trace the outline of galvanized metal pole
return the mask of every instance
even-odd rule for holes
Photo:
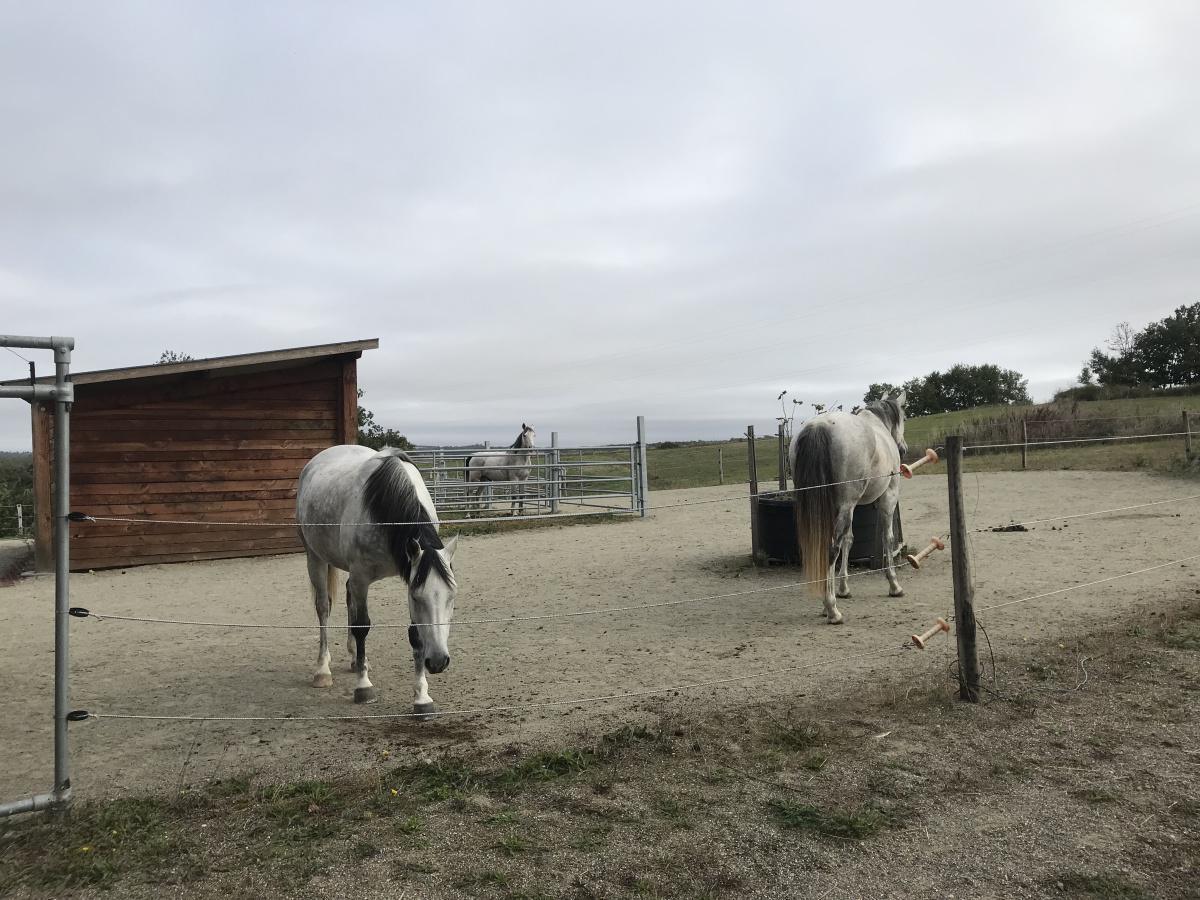
[[[980,691],[980,672],[976,642],[976,623],[973,605],[974,595],[969,541],[965,513],[962,483],[963,437],[947,436],[946,446],[955,620],[959,665],[960,699],[970,702],[978,702]]]
[[[70,783],[67,720],[69,709],[69,601],[70,491],[70,403],[67,399],[72,342],[54,347],[56,376],[55,383],[60,393],[55,405],[54,464],[55,468],[54,500],[55,532],[55,692],[54,729],[55,733],[54,808],[64,812],[70,801]]]
[[[1027,429],[1027,422],[1023,418],[1022,423],[1022,438],[1021,461],[1023,470],[1027,469],[1028,436]]]
[[[24,532],[23,517],[23,506],[19,503],[16,507],[17,513],[17,530],[19,535]]]
[[[648,492],[647,446],[646,441],[645,417],[640,414],[637,418],[638,465],[639,471],[639,507],[642,518],[647,516]]]
[[[724,480],[723,457],[723,448],[718,448],[718,466],[719,482],[722,486],[725,482]]]
[[[1189,414],[1186,409],[1182,411],[1182,423],[1183,427],[1185,451],[1185,460],[1191,460],[1193,453],[1192,441],[1190,429]]]
[[[550,508],[550,513],[558,513],[560,509],[561,486],[562,478],[559,465],[560,461],[559,444],[559,436],[557,431],[551,431],[551,466],[550,477],[551,481],[549,493],[551,499]]]
[[[51,392],[55,403],[54,466],[55,647],[54,732],[54,784],[51,792],[0,804],[0,817],[42,810],[65,813],[71,800],[67,725],[69,708],[69,517],[69,412],[74,393],[69,379],[69,364],[75,339],[67,337],[44,338],[0,335],[0,346],[54,350],[56,369],[55,386],[32,385],[28,389],[30,402],[46,398],[46,392]],[[0,397],[25,396],[15,388],[0,388]]]

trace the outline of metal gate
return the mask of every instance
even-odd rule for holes
[[[427,448],[407,451],[422,474],[442,521],[472,517],[491,517],[505,513],[530,517],[574,513],[646,514],[646,484],[644,424],[639,416],[639,440],[629,444],[559,447],[557,431],[551,435],[551,447],[522,451],[492,448],[486,444],[473,447]],[[486,453],[486,468],[492,480],[470,482],[470,460]]]

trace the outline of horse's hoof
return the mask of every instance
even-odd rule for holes
[[[314,674],[312,681],[312,686],[316,688],[327,688],[332,687],[333,683],[332,673],[327,672]]]
[[[848,591],[843,593],[841,592],[837,593],[836,596],[838,599],[850,599],[853,595]]]
[[[363,704],[372,703],[377,700],[376,692],[373,687],[354,688],[353,699],[356,704]]]
[[[827,623],[831,625],[839,625],[844,623],[844,619],[843,615],[839,612],[836,616],[827,618]]]
[[[437,711],[436,703],[430,702],[428,703],[415,703],[413,707],[415,721],[429,721],[433,719]]]
[[[898,588],[894,590],[889,590],[889,597],[901,597],[905,596],[905,592],[902,588]]]

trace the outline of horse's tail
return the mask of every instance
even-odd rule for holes
[[[804,579],[808,584],[810,594],[824,598],[826,594],[836,517],[833,488],[828,485],[833,481],[829,428],[817,426],[801,429],[793,445],[792,469],[795,489],[794,512],[798,547],[803,567]]]
[[[326,577],[327,593],[331,607],[333,606],[337,595],[338,577],[338,570],[332,565],[328,565]]]

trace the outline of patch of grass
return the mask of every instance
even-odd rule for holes
[[[819,740],[821,733],[819,726],[809,723],[794,725],[790,723],[772,725],[766,736],[768,743],[785,750],[795,752],[808,750]]]
[[[519,834],[507,834],[490,848],[507,857],[513,857],[533,851],[537,849],[533,841]]]
[[[489,816],[484,819],[484,823],[490,826],[507,826],[520,824],[520,818],[518,814],[512,811],[504,811]]]
[[[197,844],[184,831],[171,828],[175,811],[168,802],[150,798],[130,798],[77,805],[69,818],[62,822],[28,821],[10,827],[0,842],[0,895],[25,885],[59,891],[88,886],[106,887],[123,878],[163,884],[184,884],[202,875],[205,870]]]
[[[480,779],[476,772],[460,759],[449,757],[431,761],[423,761],[393,770],[388,779],[402,792],[411,792],[427,800],[440,801],[463,795],[477,789],[480,785]]]
[[[654,798],[651,805],[655,813],[675,828],[686,829],[691,827],[687,814],[687,808],[680,802],[674,798],[661,794]]]
[[[1088,874],[1076,872],[1067,872],[1047,881],[1069,897],[1086,898],[1099,898],[1099,900],[1150,900],[1151,896],[1140,887],[1123,876],[1110,874]]]
[[[610,825],[603,825],[585,829],[571,838],[569,845],[572,849],[590,853],[604,848],[608,843],[610,835],[614,827]]]
[[[585,771],[592,766],[596,759],[595,754],[590,751],[569,749],[557,751],[547,751],[534,754],[498,773],[491,781],[497,789],[509,793],[516,791],[528,784],[548,781]]]
[[[816,772],[824,769],[828,762],[829,758],[826,754],[819,752],[811,752],[804,757],[800,763],[801,767],[807,770]]]
[[[381,851],[379,847],[369,841],[360,839],[356,841],[351,845],[349,853],[351,859],[357,861],[365,860],[373,857],[379,855]]]
[[[1120,798],[1115,793],[1103,788],[1090,787],[1071,791],[1071,795],[1088,803],[1095,804],[1104,804],[1117,802]]]
[[[800,803],[786,799],[771,801],[768,805],[775,818],[782,826],[810,832],[821,836],[849,840],[859,840],[872,836],[897,823],[893,814],[877,806],[865,805],[851,811],[832,810],[805,803]]]
[[[489,869],[463,875],[458,878],[453,882],[453,886],[462,890],[475,890],[491,888],[507,888],[511,882],[511,878],[502,871]]]
[[[1161,639],[1163,644],[1173,649],[1195,651],[1200,651],[1200,620],[1194,619],[1185,619],[1173,623],[1163,629]]]

